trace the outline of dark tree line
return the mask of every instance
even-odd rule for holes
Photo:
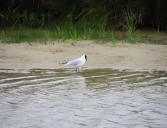
[[[7,27],[15,25],[23,25],[29,27],[45,27],[52,24],[53,22],[60,23],[64,21],[72,20],[73,23],[79,22],[83,19],[87,19],[94,18],[98,20],[106,20],[108,27],[114,24],[118,29],[123,29],[124,23],[123,17],[126,10],[131,10],[135,14],[140,15],[141,22],[137,23],[138,28],[150,28],[154,29],[167,30],[167,1],[165,0],[0,0],[0,27]]]

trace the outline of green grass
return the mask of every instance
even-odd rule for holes
[[[2,42],[11,43],[29,42],[36,41],[49,41],[50,37],[51,33],[50,35],[51,32],[47,30],[36,29],[22,28],[11,28],[3,30],[1,32],[1,40]]]
[[[54,25],[52,27],[35,29],[23,27],[13,27],[0,30],[0,41],[4,43],[11,43],[32,42],[44,42],[44,43],[57,40],[66,40],[71,39],[76,41],[83,40],[96,40],[96,41],[101,43],[110,42],[114,45],[118,42],[138,43],[142,43],[163,44],[167,44],[167,40],[166,33],[157,32],[153,31],[140,31],[134,32],[133,40],[129,38],[129,37],[126,32],[119,32],[114,29],[111,30],[111,32],[107,32],[103,24],[101,26],[97,26],[93,24],[89,23],[75,24],[75,25],[70,23],[66,23],[58,26]]]
[[[65,22],[58,25],[53,25],[46,28],[41,28],[35,29],[23,27],[22,26],[16,27],[7,28],[3,30],[0,31],[1,36],[0,38],[1,42],[12,43],[28,42],[37,41],[43,42],[44,41],[58,40],[62,39],[65,40],[69,39],[76,40],[88,40],[100,38],[104,38],[107,35],[105,29],[105,24],[101,23],[100,24],[96,22],[83,22],[85,21],[74,24],[71,22]]]

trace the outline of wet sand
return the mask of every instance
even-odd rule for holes
[[[36,68],[45,69],[52,69],[63,68],[59,63],[65,60],[70,60],[79,57],[83,54],[87,54],[88,60],[84,66],[88,68],[99,68],[97,67],[104,68],[122,69],[143,70],[167,70],[167,45],[161,45],[143,44],[139,44],[119,43],[113,46],[112,43],[106,43],[102,44],[98,43],[94,43],[93,41],[82,41],[78,42],[68,41],[64,43],[62,42],[53,42],[45,44],[43,43],[35,43],[27,44],[29,43],[13,44],[5,44],[0,43],[0,69],[32,69]]]

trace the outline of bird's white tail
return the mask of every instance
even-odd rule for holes
[[[65,60],[61,62],[58,63],[60,64],[64,64],[64,65],[68,63],[69,62]]]
[[[64,67],[68,66],[68,61],[67,60],[63,60],[65,61],[59,62],[60,68],[66,68]]]

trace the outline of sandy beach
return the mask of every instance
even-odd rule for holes
[[[85,54],[88,56],[88,60],[84,66],[88,68],[99,68],[97,67],[104,68],[122,69],[145,70],[167,70],[167,45],[140,44],[119,43],[113,46],[111,42],[102,44],[103,43],[95,43],[92,41],[82,41],[78,42],[68,41],[64,43],[62,42],[54,42],[45,44],[43,43],[34,43],[8,44],[0,43],[0,69],[33,69],[37,68],[44,69],[57,69],[63,67],[59,63],[65,60],[70,60],[79,57],[83,54]]]

